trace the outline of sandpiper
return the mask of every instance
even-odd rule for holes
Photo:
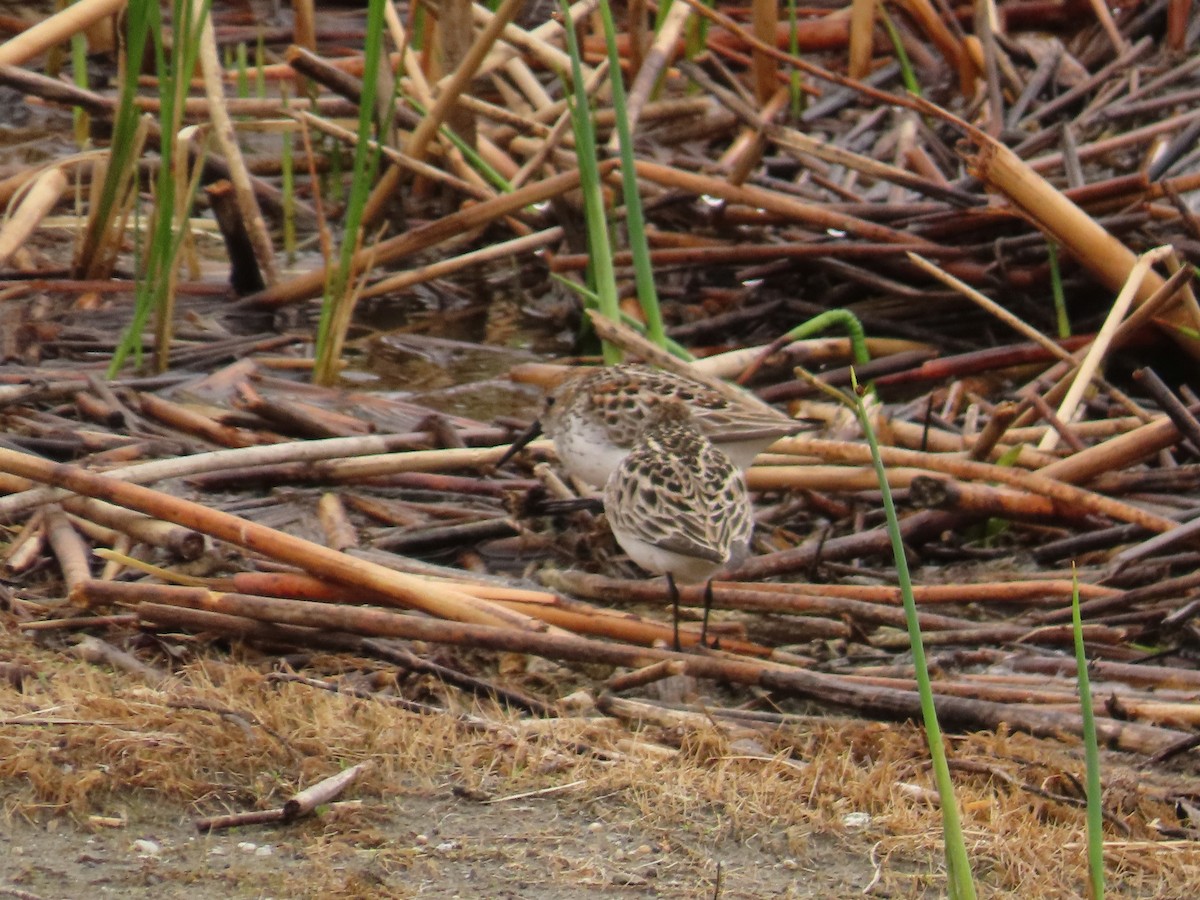
[[[603,496],[606,518],[619,545],[639,567],[655,574],[666,574],[674,615],[674,646],[679,649],[679,594],[675,579],[689,583],[706,582],[701,642],[706,643],[708,618],[712,603],[712,574],[727,564],[740,562],[748,552],[754,522],[743,474],[727,454],[711,443],[699,430],[689,408],[679,401],[667,399],[656,403],[647,418],[642,420],[636,442],[607,479]]]
[[[700,432],[727,455],[737,469],[747,469],[756,455],[779,438],[807,429],[808,423],[791,420],[781,413],[738,404],[697,381],[634,363],[593,369],[568,379],[548,395],[541,418],[511,446],[498,465],[503,463],[543,431],[554,441],[559,459],[570,473],[599,489],[630,451],[647,419],[656,408],[667,402],[684,403]]]

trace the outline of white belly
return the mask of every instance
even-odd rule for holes
[[[670,574],[679,581],[687,583],[697,583],[705,581],[726,562],[717,562],[697,557],[688,556],[653,545],[624,530],[614,528],[613,533],[619,545],[636,564],[646,571],[657,574]]]
[[[562,464],[571,474],[597,488],[602,488],[624,458],[630,452],[630,448],[614,445],[603,428],[581,421],[553,436],[557,454]]]

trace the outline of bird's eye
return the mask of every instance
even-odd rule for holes
[[[545,401],[546,408],[550,408],[554,406],[556,402],[556,398],[552,396],[548,396]]]

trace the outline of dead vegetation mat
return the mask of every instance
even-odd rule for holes
[[[651,252],[671,337],[705,357],[693,371],[742,384],[819,429],[779,441],[748,474],[758,522],[753,556],[715,585],[714,647],[697,647],[699,589],[685,590],[684,649],[671,650],[665,587],[636,573],[542,442],[499,471],[494,464],[564,369],[544,362],[577,350],[578,306],[549,276],[581,279],[589,261],[576,237],[578,172],[553,65],[562,25],[532,12],[505,28],[494,54],[465,54],[477,77],[441,81],[462,98],[423,109],[462,114],[493,167],[525,185],[502,193],[468,175],[407,98],[397,104],[398,165],[381,176],[381,207],[404,184],[405,208],[379,215],[384,237],[358,254],[363,296],[339,388],[309,386],[314,305],[327,273],[314,261],[278,275],[222,238],[219,277],[181,279],[158,374],[103,375],[130,317],[134,258],[98,274],[52,222],[14,242],[6,225],[0,327],[0,520],[5,523],[0,609],[0,777],[9,843],[0,894],[81,896],[105,884],[132,896],[566,896],[583,884],[594,896],[940,896],[940,829],[878,485],[861,432],[821,386],[846,387],[852,361],[864,385],[916,578],[917,606],[975,873],[987,896],[1079,896],[1084,890],[1082,755],[1069,604],[1076,574],[1104,757],[1106,861],[1113,896],[1192,897],[1200,880],[1197,519],[1200,441],[1196,298],[1196,20],[1185,3],[999,3],[975,16],[922,2],[889,3],[883,19],[822,2],[806,6],[797,47],[782,24],[677,1],[676,16],[709,23],[704,49],[685,58],[682,19],[651,54],[645,31],[621,19]],[[362,10],[324,13],[312,46],[267,65],[268,97],[231,102],[235,115],[320,129],[354,109]],[[0,65],[37,128],[68,130],[71,105],[105,122],[116,95],[48,78],[36,55]],[[6,202],[54,165],[83,185],[90,174],[45,140],[0,181]],[[798,322],[833,308],[852,309],[868,333],[866,363],[843,337],[795,335]],[[271,144],[246,181],[273,226],[281,218],[279,149]],[[289,30],[263,31],[216,3],[215,39],[230,46],[258,35],[282,52]],[[324,227],[315,178],[301,180],[294,212],[309,237]],[[307,172],[338,171],[332,145],[307,145]],[[585,26],[585,78],[602,66],[598,30]],[[923,95],[905,92],[893,41],[904,48]],[[653,360],[637,339],[592,320],[594,329]],[[212,153],[202,182],[209,186],[235,163]],[[607,141],[613,114],[601,89],[596,124]],[[40,215],[75,198],[65,178]],[[397,66],[438,78],[398,46]],[[194,97],[187,115],[206,121],[211,97]]]

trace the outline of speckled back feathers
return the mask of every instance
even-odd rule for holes
[[[748,495],[742,473],[722,451],[712,445],[691,421],[688,409],[677,402],[665,403],[642,428],[635,445],[609,479],[604,492],[605,511],[618,542],[640,566],[656,573],[669,572],[684,581],[702,581],[718,568],[741,557],[748,547],[753,525]]]
[[[776,413],[737,404],[699,382],[642,365],[630,364],[599,368],[568,380],[549,395],[540,423],[546,435],[556,442],[561,460],[579,476],[599,486],[603,484],[624,453],[633,446],[646,423],[663,404],[678,403],[685,405],[700,432],[728,454],[736,467],[747,468],[757,453],[782,436],[796,433],[806,426]]]

